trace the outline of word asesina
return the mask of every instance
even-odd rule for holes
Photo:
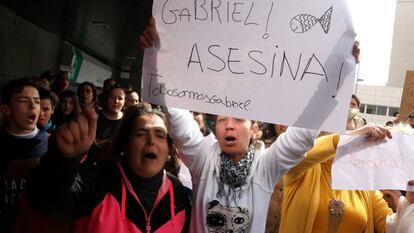
[[[316,54],[312,54],[305,56],[301,54],[297,55],[295,59],[285,51],[269,53],[270,51],[265,52],[258,49],[252,49],[244,53],[240,52],[242,50],[236,47],[226,47],[216,44],[210,45],[206,48],[200,49],[198,44],[194,43],[188,56],[187,68],[193,71],[209,72],[223,72],[227,71],[232,74],[236,75],[251,74],[255,76],[272,78],[277,75],[286,77],[290,77],[293,81],[297,80],[302,81],[306,76],[324,78],[328,84],[329,80],[335,77],[328,77],[326,70],[320,59]],[[337,66],[338,74],[337,82],[340,83],[344,62]]]

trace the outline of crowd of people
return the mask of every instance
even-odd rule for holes
[[[53,76],[46,72],[37,78],[21,78],[10,81],[2,88],[0,103],[3,122],[0,132],[1,151],[0,162],[1,181],[0,226],[1,232],[172,232],[235,232],[327,233],[372,232],[403,233],[414,232],[414,225],[410,221],[414,214],[414,193],[391,190],[364,191],[360,190],[335,190],[331,188],[331,168],[340,134],[271,124],[221,115],[217,116],[141,102],[137,92],[118,84],[112,79],[106,79],[101,95],[90,81],[79,84],[76,91],[71,90],[67,72],[61,72]],[[358,113],[360,102],[353,94],[350,104],[347,126],[347,135],[364,135],[368,140],[379,141],[392,140],[390,127],[368,124]],[[158,36],[153,18],[139,40],[141,47],[151,47]],[[357,45],[352,52],[358,61]],[[414,181],[407,181],[409,185],[414,185]]]

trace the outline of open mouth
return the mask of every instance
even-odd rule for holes
[[[34,121],[36,118],[36,114],[34,113],[29,113],[27,116],[29,120]]]
[[[226,138],[225,136],[225,141],[230,142],[232,142],[236,140],[236,138],[232,136],[227,136]]]
[[[153,153],[146,153],[142,155],[144,156],[143,157],[147,159],[152,159],[153,160],[157,158],[157,155]]]

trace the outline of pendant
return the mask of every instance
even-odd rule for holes
[[[329,202],[329,218],[328,233],[337,233],[339,229],[340,224],[341,224],[344,212],[344,206],[345,206],[343,202],[339,200],[331,199]]]
[[[345,206],[343,202],[339,200],[331,199],[329,202],[329,211],[331,216],[334,216],[339,217],[343,215],[344,211],[344,206]]]

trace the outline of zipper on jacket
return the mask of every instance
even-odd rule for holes
[[[151,229],[150,223],[150,219],[147,219],[146,222],[146,232],[149,233],[150,233]]]
[[[119,162],[117,164],[123,178],[124,183],[132,196],[133,196],[140,206],[143,211],[146,223],[146,233],[150,233],[151,229],[150,222],[152,214],[154,210],[157,206],[161,200],[162,198],[166,193],[162,194],[162,196],[160,196],[161,191],[166,184],[168,185],[168,191],[165,192],[170,192],[170,198],[174,198],[171,195],[172,192],[173,194],[172,185],[168,180],[168,179],[166,174],[164,170],[163,180],[162,184],[158,192],[156,199],[152,208],[149,214],[149,216],[146,210],[140,201],[137,195],[133,189],[132,186],[123,169]],[[171,215],[172,219],[176,217]]]

